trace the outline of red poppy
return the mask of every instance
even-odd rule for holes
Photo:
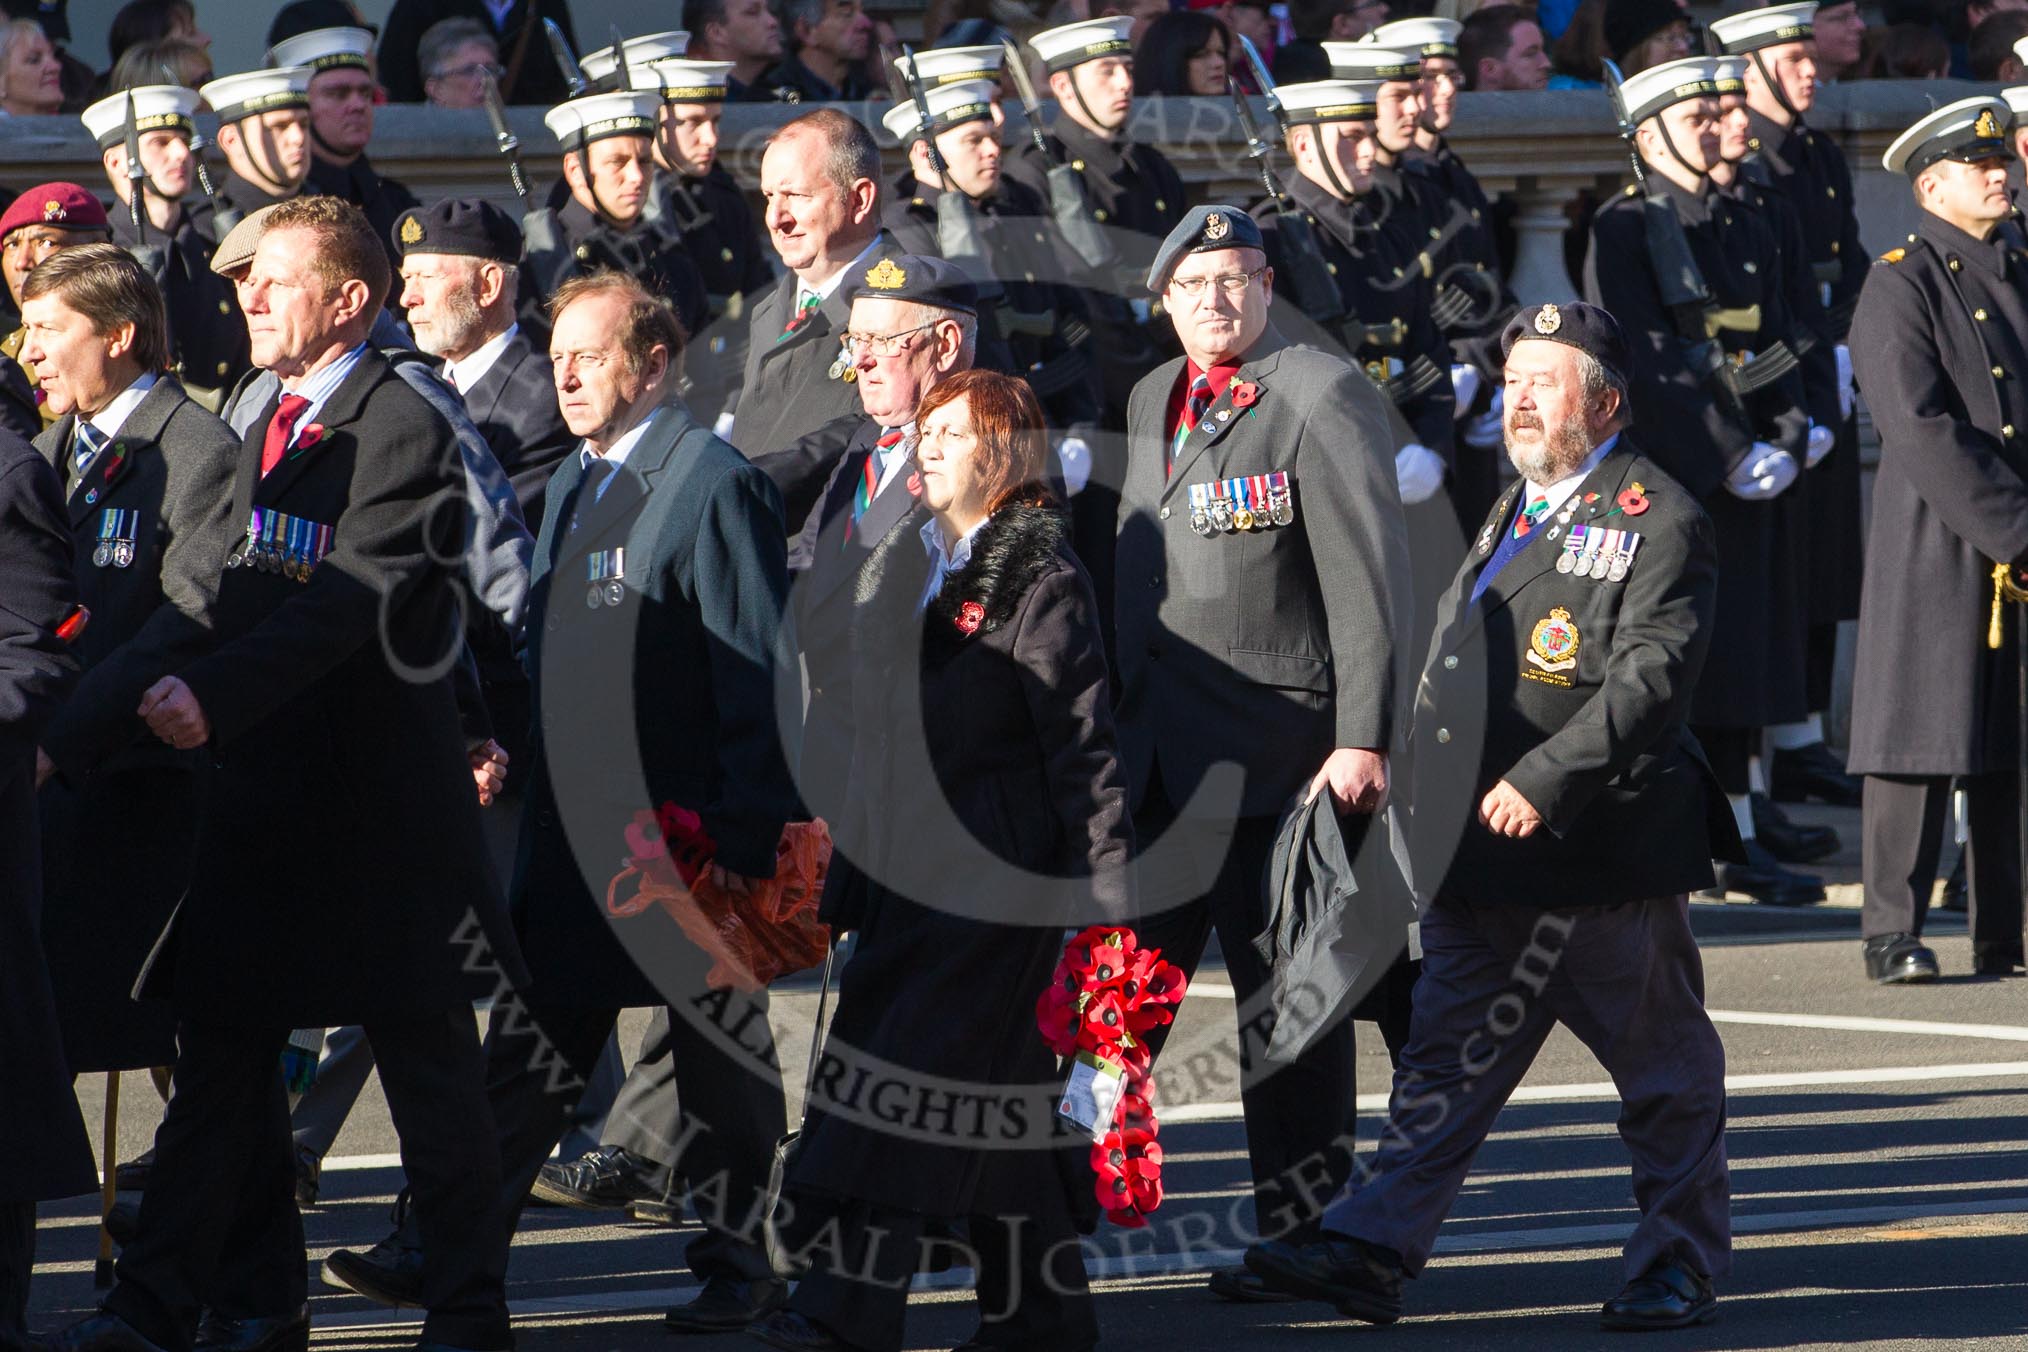
[[[1136,1212],[1150,1212],[1159,1207],[1163,1199],[1159,1147],[1150,1146],[1149,1154],[1128,1161],[1126,1179]]]
[[[625,829],[624,833],[631,860],[637,863],[661,859],[666,855],[663,833],[654,815],[645,811],[635,813],[634,819]]]
[[[116,448],[106,463],[103,474],[103,482],[110,485],[119,471],[123,467],[125,459],[124,449]]]
[[[1056,1056],[1070,1056],[1076,1050],[1078,1018],[1073,996],[1060,986],[1050,985],[1037,1000],[1036,1011],[1037,1025],[1045,1043]]]
[[[1141,1133],[1151,1142],[1159,1129],[1159,1123],[1152,1109],[1147,1092],[1130,1091],[1122,1095],[1116,1111],[1117,1125],[1121,1133]],[[1145,1087],[1150,1093],[1153,1089],[1151,1084]]]
[[[1102,941],[1083,945],[1072,951],[1071,968],[1085,987],[1119,986],[1129,972],[1129,962],[1125,952],[1118,946]],[[1123,996],[1129,994],[1122,988]]]
[[[985,617],[985,609],[981,603],[971,600],[963,602],[954,621],[957,628],[964,634],[968,636],[976,632],[980,627]]]
[[[1590,504],[1596,502],[1600,495],[1596,492],[1587,492],[1583,497],[1583,503]]]
[[[1146,1217],[1139,1211],[1130,1206],[1118,1209],[1108,1209],[1105,1214],[1111,1223],[1121,1228],[1133,1229],[1146,1227],[1148,1223]]]
[[[323,426],[312,422],[303,428],[297,438],[296,449],[300,451],[310,449],[320,442],[326,432]]]
[[[669,851],[671,860],[685,885],[691,885],[708,868],[715,854],[715,843],[703,827],[701,817],[694,811],[671,802],[665,802],[656,810],[656,821]]]
[[[1648,510],[1649,502],[1641,490],[1640,486],[1636,485],[1619,493],[1616,498],[1617,505],[1627,516],[1638,516]]]
[[[1235,409],[1244,409],[1254,404],[1258,397],[1258,386],[1252,382],[1241,382],[1231,387],[1231,403]]]
[[[1078,1031],[1078,1043],[1086,1050],[1097,1051],[1117,1046],[1122,1050],[1134,1042],[1127,1025],[1127,1014],[1116,992],[1106,990],[1094,994],[1083,1009]]]

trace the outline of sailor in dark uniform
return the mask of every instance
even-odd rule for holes
[[[117,202],[108,214],[114,242],[134,253],[162,290],[170,320],[171,369],[194,398],[216,405],[247,368],[247,333],[230,285],[208,266],[217,241],[200,228],[185,202],[193,187],[195,157],[190,147],[199,92],[178,86],[154,85],[123,91],[91,106],[80,116],[101,146],[103,166]],[[130,104],[143,175],[138,179],[142,196],[141,225],[137,229],[126,147],[127,114]]]
[[[1859,616],[1863,531],[1860,495],[1860,460],[1848,341],[1853,310],[1867,271],[1867,254],[1860,240],[1851,170],[1843,147],[1805,125],[1819,84],[1813,21],[1818,4],[1805,0],[1714,19],[1710,28],[1726,54],[1745,57],[1744,86],[1750,137],[1743,175],[1780,193],[1789,201],[1801,224],[1800,265],[1819,297],[1818,314],[1800,317],[1833,352],[1839,385],[1835,420],[1812,418],[1833,434],[1830,446],[1807,459],[1805,507],[1808,520],[1806,719],[1770,728],[1769,790],[1779,802],[1810,799],[1857,805],[1861,784],[1823,743],[1822,712],[1830,707],[1838,626]]]
[[[656,233],[643,219],[653,174],[652,152],[661,102],[658,91],[633,89],[575,98],[548,111],[544,120],[564,147],[563,180],[570,197],[555,213],[556,249],[527,255],[521,273],[521,322],[545,342],[549,324],[544,310],[549,296],[569,278],[608,268],[635,277],[674,307],[688,334],[702,330],[709,314],[704,282],[682,246]]]
[[[1750,799],[1763,729],[1805,717],[1803,613],[1791,553],[1783,548],[1778,499],[1801,475],[1809,427],[1803,385],[1789,344],[1796,330],[1784,293],[1779,239],[1764,216],[1716,193],[1708,176],[1719,150],[1717,94],[1708,59],[1692,58],[1658,65],[1629,78],[1622,91],[1650,195],[1634,186],[1597,212],[1586,273],[1586,297],[1610,310],[1634,337],[1630,400],[1650,453],[1700,502],[1713,521],[1724,561],[1712,649],[1719,654],[1697,685],[1692,720],[1747,840],[1747,863],[1722,862],[1718,884],[1768,903],[1806,904],[1823,899],[1819,880],[1784,868],[1756,840]],[[1672,288],[1686,271],[1699,275],[1710,299],[1672,305]],[[1680,260],[1657,259],[1651,244],[1651,225],[1662,239],[1682,239]]]
[[[1859,627],[1849,764],[1864,780],[1864,930],[1866,974],[1882,982],[1934,980],[1937,958],[1921,941],[1954,776],[1966,793],[1969,821],[1968,886],[1974,972],[1991,975],[2017,974],[2023,964],[2020,798],[2024,756],[2021,734],[2027,610],[2017,603],[2028,547],[2028,258],[2007,190],[2007,106],[1994,98],[1953,103],[1916,123],[1889,147],[1883,165],[1910,177],[1920,210],[1914,233],[1872,265],[1851,329],[1854,369],[1881,439]]]
[[[198,92],[219,117],[217,144],[227,159],[227,171],[214,200],[196,207],[200,230],[221,243],[234,225],[259,209],[300,195],[311,164],[308,84],[312,73],[308,67],[253,71],[208,82]]]
[[[1043,201],[1024,186],[1001,176],[1002,153],[996,132],[996,88],[980,79],[936,85],[923,96],[930,118],[927,131],[915,103],[899,104],[883,116],[884,126],[908,148],[910,171],[897,181],[886,203],[883,222],[907,252],[948,256],[957,238],[951,222],[969,216],[979,257],[951,260],[979,274],[983,303],[998,289],[997,303],[983,306],[980,366],[1024,377],[1041,401],[1049,427],[1057,431],[1098,422],[1101,412],[1097,370],[1092,354],[1092,335],[1081,296],[1058,280],[1063,247]],[[961,194],[962,201],[946,204],[940,200],[947,191]],[[941,174],[932,154],[942,157]]]
[[[1452,585],[1416,696],[1409,840],[1425,968],[1377,1157],[1323,1212],[1320,1238],[1254,1245],[1245,1260],[1273,1288],[1334,1304],[1343,1315],[1381,1325],[1401,1318],[1403,1277],[1420,1275],[1477,1151],[1556,1024],[1572,1030],[1610,1071],[1623,1101],[1619,1127],[1632,1155],[1639,1217],[1624,1249],[1625,1286],[1600,1312],[1605,1329],[1642,1330],[1701,1325],[1717,1313],[1712,1281],[1731,1265],[1723,1048],[1703,1005],[1703,974],[1685,894],[1711,880],[1711,857],[1736,845],[1726,805],[1686,724],[1692,690],[1711,650],[1720,563],[1711,523],[1693,496],[1628,441],[1629,341],[1611,315],[1589,305],[1524,308],[1506,330],[1505,437],[1520,478],[1496,504]]]
[[[371,69],[372,33],[362,28],[318,28],[279,40],[270,51],[270,63],[278,67],[309,66],[313,72],[308,84],[311,156],[305,191],[339,197],[360,207],[385,244],[400,213],[418,205],[416,197],[403,185],[376,173],[365,152],[373,134],[376,86]]]

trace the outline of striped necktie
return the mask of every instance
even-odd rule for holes
[[[1514,538],[1518,540],[1525,539],[1548,511],[1547,497],[1537,497],[1527,505],[1517,519],[1513,531]]]
[[[821,306],[822,298],[813,292],[801,295],[796,309],[789,318],[783,331],[777,338],[777,342],[784,341],[794,334],[807,320],[811,313]]]
[[[1173,473],[1182,446],[1190,432],[1194,430],[1214,400],[1207,373],[1199,372],[1194,378],[1187,392],[1182,414],[1169,448],[1168,472]]]
[[[844,541],[849,543],[861,518],[871,505],[877,493],[880,481],[884,474],[886,456],[904,441],[905,429],[895,428],[883,432],[865,459],[853,499],[850,517],[844,535]]]

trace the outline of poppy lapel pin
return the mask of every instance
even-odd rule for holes
[[[110,487],[126,463],[126,449],[124,445],[116,443],[110,452],[103,471],[103,481],[106,486]]]
[[[979,601],[967,600],[961,604],[954,623],[960,632],[967,636],[974,634],[981,626],[985,617],[985,609]]]
[[[1629,516],[1638,516],[1648,510],[1649,502],[1644,492],[1644,485],[1636,482],[1616,496],[1616,502],[1622,512]]]
[[[305,426],[300,432],[289,458],[293,459],[319,444],[325,435],[325,429],[321,424],[312,423]]]
[[[1239,382],[1231,388],[1231,403],[1233,408],[1242,410],[1251,407],[1259,398],[1259,387],[1255,382]]]

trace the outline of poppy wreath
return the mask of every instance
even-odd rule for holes
[[[1035,1010],[1042,1040],[1061,1058],[1086,1052],[1115,1068],[1126,1082],[1111,1127],[1091,1148],[1095,1195],[1110,1221],[1125,1228],[1140,1228],[1162,1201],[1160,1127],[1153,1109],[1152,1055],[1144,1038],[1149,1031],[1171,1022],[1188,984],[1183,970],[1161,958],[1160,950],[1141,947],[1131,929],[1096,925],[1071,938]]]

